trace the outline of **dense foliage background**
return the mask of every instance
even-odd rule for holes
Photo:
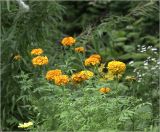
[[[32,120],[35,124],[31,131],[38,130],[76,131],[95,130],[104,131],[108,130],[135,131],[158,131],[159,123],[159,63],[160,65],[159,56],[159,2],[157,1],[104,1],[97,0],[93,1],[79,1],[75,2],[67,1],[36,1],[28,0],[24,2],[30,7],[29,11],[25,11],[16,1],[1,1],[1,31],[2,35],[1,44],[1,110],[1,116],[2,130],[16,131],[21,130],[17,127],[20,122]],[[122,79],[118,86],[119,90],[119,96],[114,99],[114,92],[107,96],[109,102],[105,102],[106,98],[98,94],[93,94],[94,89],[106,85],[112,88],[112,82],[100,82],[96,79],[88,82],[83,86],[79,86],[85,91],[79,91],[68,99],[69,91],[66,91],[67,95],[63,98],[59,99],[62,91],[54,85],[47,82],[43,76],[49,69],[61,68],[65,73],[70,75],[74,72],[82,70],[83,66],[81,61],[76,54],[61,46],[60,42],[64,36],[74,36],[77,41],[76,45],[86,47],[85,57],[95,53],[102,55],[102,63],[107,63],[111,60],[121,60],[127,64],[127,68],[125,75],[134,75],[137,79],[135,82],[129,83]],[[30,52],[32,49],[38,47],[42,48],[49,59],[49,64],[43,69],[36,69],[32,66]],[[19,53],[22,57],[21,61],[15,61],[13,57]],[[119,106],[115,105],[117,98],[119,102]],[[35,75],[39,78],[34,77]]]

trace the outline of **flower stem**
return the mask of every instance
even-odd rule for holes
[[[116,90],[116,117],[118,117],[118,75],[115,76],[116,83],[115,83],[115,90]],[[116,125],[116,129],[118,129],[118,126]],[[117,120],[119,120],[117,119]],[[118,121],[117,121],[118,122]]]

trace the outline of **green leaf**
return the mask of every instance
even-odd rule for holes
[[[116,42],[122,42],[127,40],[127,38],[125,37],[121,37],[114,40]]]
[[[149,55],[146,53],[128,53],[119,57],[122,59],[128,59],[132,58],[138,61],[139,60],[141,60],[146,59]]]

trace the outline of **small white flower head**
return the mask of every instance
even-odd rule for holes
[[[157,51],[157,48],[151,48],[152,51]]]
[[[134,62],[135,61],[131,61],[130,60],[129,65],[133,66]]]
[[[20,9],[24,11],[24,12],[28,12],[29,10],[29,6],[26,4],[25,4],[23,0],[17,0],[18,3],[20,7]]]
[[[148,66],[144,66],[144,70],[145,68],[146,70],[149,69]]]

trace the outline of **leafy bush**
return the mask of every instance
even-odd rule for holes
[[[11,2],[1,2],[2,6],[2,50],[1,55],[3,59],[1,63],[2,67],[1,73],[2,77],[2,118],[2,131],[7,130],[52,131],[109,131],[158,131],[159,129],[159,71],[159,49],[158,28],[159,22],[158,11],[159,2],[155,1],[99,1],[71,2],[33,1],[24,1],[30,7],[29,11],[22,10],[15,1]],[[41,66],[32,64],[35,56],[30,54],[31,50],[36,48],[40,48],[44,51],[42,55],[48,57],[49,63],[45,60],[47,65],[43,65],[43,60],[35,63],[41,63]],[[124,73],[115,74],[111,72],[108,65],[112,60],[117,60],[125,63],[126,69]],[[46,75],[49,70],[61,69],[63,75],[61,79],[57,76],[51,76],[51,81]],[[29,127],[25,124],[18,124],[30,121],[34,123]],[[78,47],[83,47],[85,51],[74,51]],[[79,83],[74,83],[73,75],[79,79]],[[71,36],[74,38],[68,38],[63,43],[62,39],[67,36]],[[89,58],[89,63],[94,66],[87,66],[85,62]],[[64,46],[67,42],[72,46]],[[97,53],[95,58],[90,56]],[[88,69],[91,73],[86,72]],[[108,91],[104,91],[106,87]]]

